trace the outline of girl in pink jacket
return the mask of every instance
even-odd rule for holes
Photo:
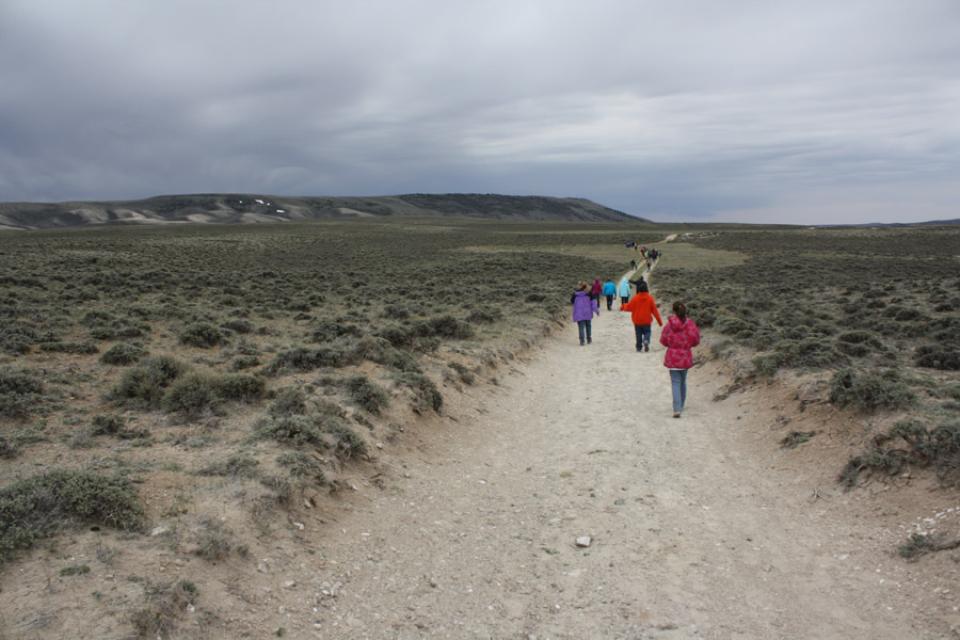
[[[673,418],[679,418],[684,407],[686,396],[686,382],[687,372],[693,365],[692,348],[698,345],[700,341],[699,329],[692,319],[688,318],[686,306],[678,300],[673,306],[674,315],[670,316],[660,335],[660,343],[667,347],[664,364],[670,371],[673,401]]]

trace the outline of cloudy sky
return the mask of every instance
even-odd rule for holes
[[[661,220],[731,220],[809,223],[914,220],[960,217],[960,0],[124,0],[0,0],[0,200],[54,200],[144,197],[164,193],[235,191],[293,195],[370,195],[415,192],[485,192],[583,196],[628,212]]]

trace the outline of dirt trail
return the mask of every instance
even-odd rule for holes
[[[722,380],[698,368],[691,372],[688,407],[682,419],[671,419],[669,382],[656,329],[651,353],[634,353],[629,314],[605,311],[594,323],[594,345],[579,347],[572,325],[496,386],[470,388],[464,404],[451,407],[444,427],[429,438],[429,448],[409,457],[386,490],[343,516],[322,535],[322,549],[300,566],[303,585],[286,594],[280,619],[291,637],[358,638],[756,638],[879,639],[928,638],[905,599],[898,562],[878,551],[872,526],[811,499],[809,490],[770,462],[771,452],[757,446],[757,419],[734,402],[715,404],[710,399]],[[593,538],[590,548],[576,548],[575,539],[586,534]]]

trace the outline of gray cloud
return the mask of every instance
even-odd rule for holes
[[[0,200],[134,197],[190,191],[252,191],[294,194],[380,194],[415,191],[468,191],[581,195],[633,213],[661,218],[810,222],[913,220],[960,215],[953,207],[960,193],[960,6],[953,0],[868,0],[791,2],[690,0],[673,3],[628,0],[448,1],[206,0],[133,3],[116,0],[4,0],[0,10]]]

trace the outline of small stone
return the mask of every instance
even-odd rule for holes
[[[296,581],[292,580],[289,580],[284,582],[284,587],[288,589],[292,588],[296,586]]]
[[[169,532],[169,528],[161,525],[153,528],[149,534],[154,537],[162,535]]]
[[[294,522],[293,524],[296,529],[301,530],[301,531],[305,529],[305,525],[303,523],[299,522]]]
[[[578,547],[585,548],[590,547],[592,543],[592,539],[590,535],[580,536],[580,537],[576,538],[576,544]]]

